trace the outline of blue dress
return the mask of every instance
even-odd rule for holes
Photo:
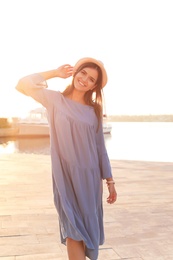
[[[101,124],[97,132],[97,118],[95,114],[94,109],[90,106],[82,104],[65,97],[58,91],[49,90],[45,88],[47,84],[39,74],[33,74],[20,80],[16,88],[21,92],[32,97],[44,106],[47,110],[50,129],[50,139],[52,167],[53,188],[54,196],[54,201],[59,217],[61,242],[65,244],[68,237],[78,241],[84,241],[86,250],[86,255],[89,259],[96,260],[98,256],[99,245],[104,244],[103,212],[102,203],[102,195],[103,189],[102,184],[102,180],[106,178],[112,177],[110,162],[106,151],[102,126]]]

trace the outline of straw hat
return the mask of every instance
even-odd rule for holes
[[[93,58],[87,57],[85,58],[83,58],[78,61],[75,65],[74,68],[74,72],[73,74],[77,71],[80,66],[85,63],[91,62],[95,64],[99,67],[100,67],[100,68],[102,72],[102,88],[106,85],[107,81],[107,75],[106,71],[102,62]]]

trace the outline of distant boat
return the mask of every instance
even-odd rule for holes
[[[106,134],[111,134],[112,129],[112,125],[108,123],[103,123],[103,133]]]
[[[109,120],[106,114],[104,114],[103,117],[103,133],[106,134],[111,134],[112,128],[112,126],[109,122],[108,124]]]

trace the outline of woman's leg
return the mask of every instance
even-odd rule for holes
[[[66,239],[67,249],[69,260],[84,260],[86,259],[85,254],[85,249],[83,241],[76,241],[70,238],[68,238]]]

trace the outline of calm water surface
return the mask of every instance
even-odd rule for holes
[[[173,162],[173,123],[158,123],[145,122],[141,123],[136,122],[132,123],[126,122],[117,123],[112,123],[112,133],[109,135],[105,135],[105,141],[108,153],[110,159],[127,160],[155,161],[169,162]],[[18,139],[0,138],[0,154],[7,153],[23,153],[46,154],[50,154],[49,144],[49,138],[45,137],[46,138],[22,138]]]
[[[140,123],[136,122],[132,123],[128,123],[113,123],[112,125],[113,127],[111,136],[105,136],[106,144],[107,148],[110,159],[136,160],[147,161],[173,162],[173,122],[159,123],[161,122],[147,122],[149,123],[144,122]]]

